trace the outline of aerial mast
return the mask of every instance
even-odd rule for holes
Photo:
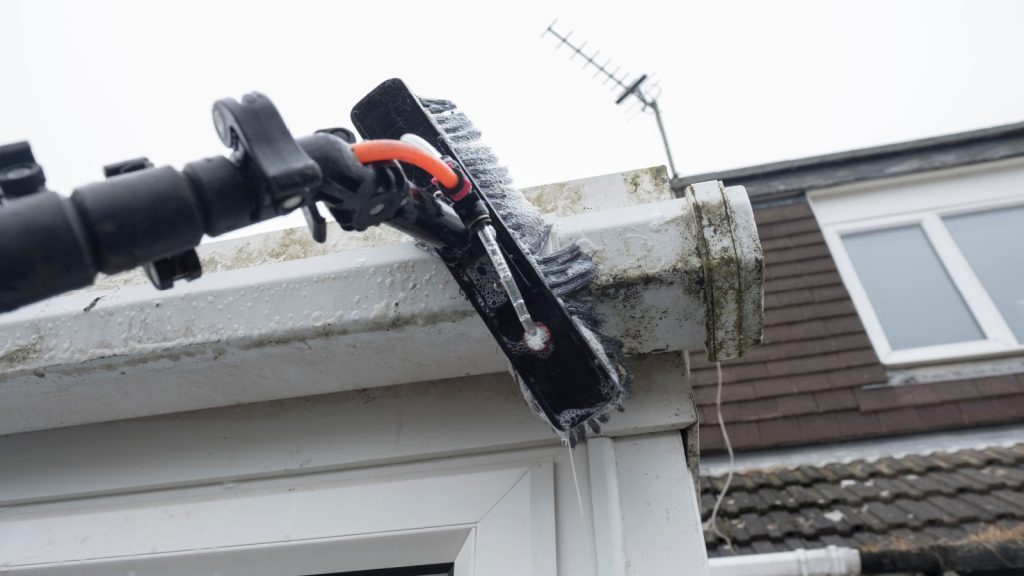
[[[563,34],[555,30],[556,19],[546,29],[542,36],[551,35],[559,40],[556,50],[563,45],[568,46],[572,53],[570,60],[580,55],[584,61],[583,68],[594,68],[594,77],[600,76],[604,78],[602,85],[611,84],[611,90],[622,90],[615,101],[618,106],[631,99],[634,104],[640,104],[642,111],[651,111],[655,117],[667,158],[672,177],[676,177],[677,173],[657,99],[660,94],[660,89],[656,83],[648,82],[649,78],[647,74],[642,74],[629,81],[630,76],[624,73],[620,74],[620,67],[610,70],[611,58],[602,63],[595,59],[601,51],[597,50],[588,55],[585,51],[586,41],[578,45],[569,40],[573,31]]]

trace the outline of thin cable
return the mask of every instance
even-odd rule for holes
[[[358,161],[363,164],[385,161],[396,160],[412,164],[426,171],[438,180],[440,184],[449,189],[455,189],[460,183],[459,177],[453,169],[438,158],[434,157],[428,152],[416,145],[396,140],[385,140],[369,140],[353,144],[351,148]]]
[[[584,508],[582,502],[582,496],[578,479],[574,457],[574,453],[575,447],[567,440],[562,441],[568,449],[573,481],[574,483],[577,499],[578,507],[581,518],[585,518]]]
[[[713,532],[720,538],[726,542],[726,546],[731,550],[732,546],[731,538],[720,530],[717,524],[717,517],[720,506],[726,495],[733,479],[735,463],[734,454],[722,415],[722,398],[723,380],[720,362],[716,362],[717,381],[716,404],[716,412],[720,428],[729,459],[729,465],[728,472],[725,483],[717,498],[708,522]]]
[[[534,322],[508,265],[502,253],[493,228],[490,224],[483,224],[477,229],[477,234],[487,253],[498,275],[499,279],[511,303],[524,330],[523,342],[531,351],[538,352],[547,349],[551,342],[551,335],[549,330],[544,326]]]

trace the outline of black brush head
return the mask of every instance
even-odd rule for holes
[[[407,133],[418,135],[461,164],[484,198],[500,246],[534,321],[541,323],[551,332],[551,343],[543,350],[533,350],[523,342],[524,331],[513,306],[498,284],[498,275],[479,241],[458,257],[444,262],[511,363],[528,401],[559,433],[573,441],[581,437],[588,422],[594,430],[611,409],[619,408],[627,393],[630,376],[621,359],[621,346],[599,332],[600,319],[586,298],[577,297],[594,276],[594,264],[575,246],[555,254],[536,258],[532,254],[545,242],[547,229],[537,210],[517,192],[508,187],[509,179],[490,151],[478,143],[479,134],[450,103],[418,99],[401,80],[393,79],[381,84],[355,106],[350,117],[364,139],[398,138]],[[406,166],[408,176],[419,186],[428,186],[430,176],[416,168]]]

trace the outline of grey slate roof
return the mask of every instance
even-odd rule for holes
[[[1001,447],[847,463],[747,471],[737,474],[718,514],[719,529],[732,537],[733,550],[709,530],[704,530],[709,556],[767,553],[832,545],[856,547],[864,551],[892,553],[940,548],[955,556],[967,544],[981,545],[987,551],[997,544],[1018,555],[1024,567],[1024,443],[1006,449]],[[704,520],[709,518],[714,500],[725,481],[725,475],[701,478],[701,507]],[[1001,561],[1006,560],[1007,551],[1003,548]]]
[[[677,177],[672,182],[673,189],[682,191],[688,184],[710,180],[722,180],[727,185],[744,185],[753,204],[770,202],[812,190],[847,184],[1008,159],[1024,156],[1024,122],[874,147],[715,172]]]

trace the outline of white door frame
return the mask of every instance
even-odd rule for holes
[[[390,465],[245,480],[15,504],[0,502],[0,571],[34,576],[181,575],[302,576],[363,569],[456,562],[456,575],[637,576],[683,573],[700,576],[708,571],[695,492],[678,430],[642,435],[594,439],[578,447],[571,459],[568,449],[559,445]]]
[[[459,576],[514,574],[553,576],[556,572],[553,460],[546,450],[523,453],[512,459],[481,458],[457,459],[188,488],[11,507],[0,518],[0,565],[15,574],[42,576],[131,574],[140,575],[296,576],[402,566],[457,562]]]

